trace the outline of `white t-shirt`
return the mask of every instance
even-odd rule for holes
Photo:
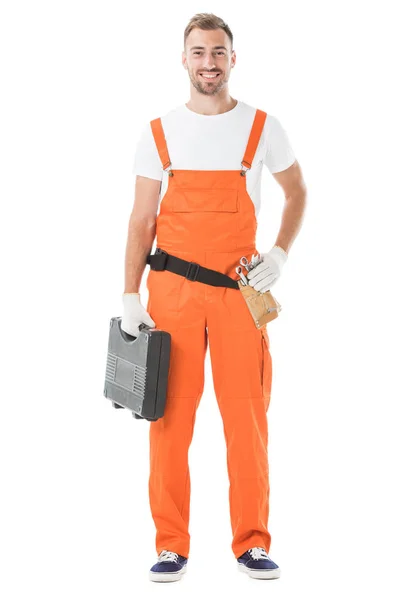
[[[161,119],[171,162],[171,169],[208,170],[240,170],[255,114],[257,109],[239,100],[235,107],[229,111],[216,115],[201,115],[189,109],[183,104],[165,114]],[[265,124],[251,167],[246,174],[246,182],[247,190],[254,203],[256,216],[260,209],[261,181],[263,163],[272,174],[284,170],[294,163],[295,156],[286,132],[277,118],[267,113]],[[168,174],[163,170],[149,121],[142,131],[136,150],[133,169],[134,174],[143,176],[161,181],[159,204],[168,186]]]

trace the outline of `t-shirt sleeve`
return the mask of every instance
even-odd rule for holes
[[[263,162],[270,172],[274,173],[282,171],[288,168],[295,162],[296,158],[289,139],[287,133],[277,118],[271,115],[267,115],[265,133],[266,139]]]
[[[139,138],[134,156],[133,173],[137,175],[142,176],[161,181],[163,177],[163,172],[162,165],[155,142],[150,123],[149,121],[143,129]]]

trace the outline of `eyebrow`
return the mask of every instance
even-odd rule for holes
[[[205,47],[203,46],[194,46],[190,48],[190,50],[199,49],[205,49]],[[223,49],[227,50],[228,49],[224,46],[214,46],[213,49]]]

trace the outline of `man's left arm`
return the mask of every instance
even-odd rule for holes
[[[274,177],[284,191],[285,200],[280,229],[274,246],[269,252],[261,254],[262,261],[247,274],[248,283],[258,291],[263,292],[268,291],[278,280],[280,276],[284,265],[288,257],[288,253],[301,227],[306,205],[306,198],[307,192],[299,163],[295,160],[293,164],[283,171],[272,173]]]
[[[282,215],[281,226],[275,244],[281,248],[288,254],[289,250],[298,234],[302,224],[305,211],[307,192],[301,169],[297,159],[291,166],[283,171],[274,173],[273,176],[283,190],[285,198],[285,202]]]

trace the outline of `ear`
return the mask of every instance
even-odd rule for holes
[[[187,69],[187,65],[186,56],[184,51],[182,51],[182,65],[183,65],[185,69]]]

